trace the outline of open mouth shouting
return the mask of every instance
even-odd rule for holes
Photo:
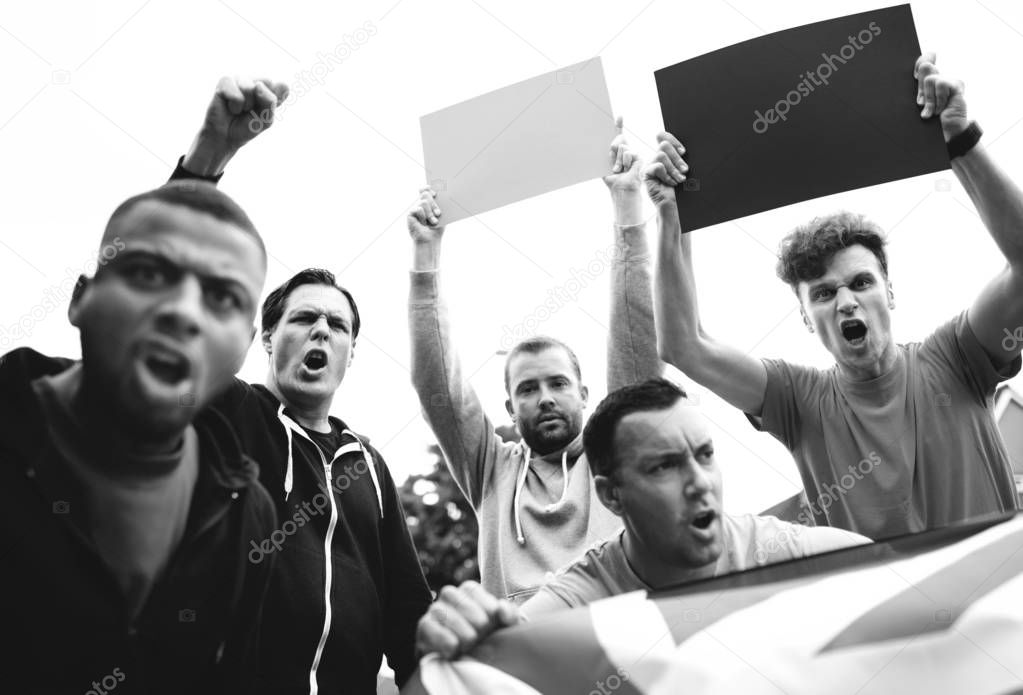
[[[705,542],[711,542],[715,537],[713,526],[714,522],[719,518],[719,514],[713,509],[707,509],[697,513],[691,518],[689,526],[693,535]]]
[[[159,343],[147,343],[140,352],[139,359],[136,363],[136,373],[141,384],[150,395],[157,398],[178,399],[189,392],[193,370],[190,360],[181,352]]]
[[[845,319],[840,324],[840,329],[843,337],[848,344],[853,347],[862,347],[866,342],[866,338],[868,331],[866,324],[860,319]]]
[[[325,371],[328,363],[327,354],[323,349],[315,348],[308,351],[302,361],[301,370],[304,376],[308,378],[317,378]]]

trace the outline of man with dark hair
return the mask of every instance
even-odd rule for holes
[[[680,180],[672,172],[681,144],[670,134],[659,135],[660,153],[645,173],[648,190],[658,208],[661,237],[656,286],[660,356],[747,414],[758,427],[771,433],[791,450],[801,474],[815,522],[854,530],[876,539],[941,526],[1017,508],[1016,493],[1008,457],[991,411],[996,385],[1019,372],[1021,344],[1004,338],[1023,323],[1023,195],[977,143],[980,129],[967,118],[962,83],[938,75],[933,53],[919,57],[914,69],[922,118],[939,115],[953,168],[1008,263],[967,309],[919,343],[896,345],[891,332],[891,313],[895,305],[880,228],[858,215],[843,213],[816,220],[792,233],[782,242],[778,273],[796,292],[805,324],[834,356],[837,365],[825,371],[778,360],[758,360],[705,334],[701,327],[693,278],[689,235],[681,235],[674,191]]]
[[[297,273],[282,285],[270,293],[264,301],[261,318],[261,323],[265,330],[273,330],[283,315],[287,299],[296,288],[305,284],[318,284],[333,287],[342,293],[350,305],[352,313],[352,327],[353,341],[357,338],[361,327],[361,320],[356,302],[350,291],[338,284],[334,274],[327,270],[314,268],[308,268]]]
[[[256,693],[375,693],[381,658],[385,653],[400,686],[415,670],[414,627],[431,599],[390,473],[380,453],[339,418],[329,415],[333,399],[351,363],[362,322],[354,298],[329,271],[311,268],[299,272],[269,294],[263,305],[261,339],[269,361],[266,386],[236,380],[217,404],[236,426],[244,447],[261,463],[260,479],[275,501],[282,526],[250,547],[249,560],[257,564],[277,558],[265,604]],[[174,177],[219,179],[225,164],[242,145],[271,124],[274,106],[287,95],[285,85],[222,78],[201,130],[188,154],[180,161]]]
[[[563,609],[576,607],[630,591],[663,589],[702,579],[869,542],[867,538],[841,529],[807,527],[764,516],[723,514],[722,483],[707,422],[679,387],[664,379],[653,379],[613,391],[599,404],[584,429],[583,440],[601,503],[624,522],[624,529],[587,550],[581,557],[559,571],[518,611],[484,592],[477,584],[465,583],[459,588],[447,587],[421,621],[418,629],[420,650],[452,657],[468,649],[496,628]]]
[[[423,189],[419,203],[407,217],[414,248],[409,307],[413,382],[428,422],[438,440],[454,478],[479,518],[479,563],[484,587],[493,594],[521,603],[537,591],[546,574],[565,564],[588,546],[620,527],[620,521],[599,503],[583,452],[581,433],[588,393],[575,354],[562,342],[546,337],[529,338],[510,349],[505,366],[506,408],[522,437],[522,443],[506,442],[498,434],[460,368],[440,287],[439,259],[444,226],[432,189]],[[608,385],[610,389],[660,374],[662,366],[656,355],[648,254],[641,208],[640,161],[623,140],[619,119],[618,136],[611,145],[608,177],[603,178],[612,196],[615,218],[615,252],[611,263],[612,304],[608,345]]]
[[[134,693],[249,693],[262,602],[272,567],[247,562],[250,544],[263,538],[277,526],[273,504],[257,481],[257,465],[244,454],[224,414],[209,406],[230,383],[255,335],[254,318],[266,271],[266,255],[255,227],[237,204],[208,184],[170,184],[130,199],[116,209],[105,230],[95,277],[81,277],[67,314],[81,334],[82,360],[49,357],[23,347],[0,357],[1,460],[0,549],[7,565],[0,579],[0,592],[5,597],[3,670],[5,691],[21,693],[81,692],[126,681]]]

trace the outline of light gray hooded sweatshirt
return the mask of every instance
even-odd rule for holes
[[[426,418],[439,443],[454,479],[476,512],[479,523],[479,563],[484,589],[520,604],[532,596],[551,573],[574,560],[592,546],[621,528],[621,520],[604,507],[597,497],[590,468],[583,451],[581,434],[564,448],[543,456],[533,454],[525,443],[507,442],[497,435],[475,392],[464,378],[451,335],[446,304],[440,292],[439,271],[411,271],[409,318],[412,348],[412,379]],[[651,263],[643,225],[615,227],[615,251],[611,260],[612,296],[608,350],[607,391],[660,375],[663,367],[657,356],[650,272]]]

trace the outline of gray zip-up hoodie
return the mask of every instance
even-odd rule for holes
[[[476,512],[479,523],[479,561],[483,585],[490,593],[521,603],[531,597],[544,582],[546,575],[573,561],[591,546],[621,528],[621,521],[601,504],[596,494],[590,469],[582,448],[581,434],[563,449],[543,456],[534,455],[524,443],[507,442],[497,435],[475,392],[464,378],[452,339],[446,304],[440,292],[439,271],[411,271],[409,315],[412,350],[412,378],[426,418],[439,443],[453,477]],[[660,375],[662,367],[657,355],[652,299],[650,264],[644,225],[615,226],[615,252],[611,260],[612,296],[608,353],[607,391]]]

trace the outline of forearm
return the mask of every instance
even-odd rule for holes
[[[642,205],[642,198],[640,190],[621,190],[611,189],[611,195],[615,224],[625,226],[643,224]]]
[[[411,368],[412,381],[426,420],[443,451],[445,460],[461,490],[475,508],[481,503],[489,469],[496,454],[497,438],[477,396],[465,379],[454,347],[446,306],[441,296],[438,273],[429,269],[415,269],[410,273],[409,324],[412,351]]]
[[[185,169],[194,174],[205,177],[212,177],[221,175],[238,149],[226,145],[221,138],[200,129],[193,141],[191,146],[182,163]]]
[[[983,222],[1011,268],[1016,272],[1023,273],[1023,192],[994,161],[983,147],[978,144],[965,155],[955,158],[952,162],[953,170],[969,195]]]
[[[645,223],[625,226],[614,224],[615,243],[612,268],[610,320],[607,347],[607,387],[609,391],[659,376],[662,371],[662,364],[658,356],[653,304],[651,258],[646,236]]]
[[[413,242],[413,262],[412,267],[413,271],[432,271],[439,270],[441,251],[441,241],[443,237],[439,237],[427,241],[417,240]]]
[[[691,255],[691,241],[688,234],[681,235],[677,208],[673,205],[662,207],[658,215],[658,252],[655,267],[655,279],[654,304],[660,357],[683,371],[688,371],[684,357],[699,354],[694,348],[702,339]]]

